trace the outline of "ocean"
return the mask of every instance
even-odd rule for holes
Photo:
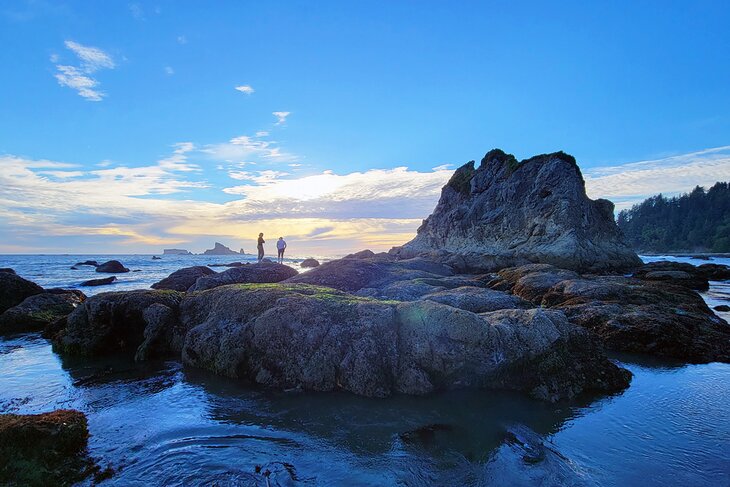
[[[369,399],[343,393],[290,393],[253,388],[169,361],[138,364],[122,357],[93,360],[63,359],[52,352],[49,342],[34,333],[0,337],[0,411],[34,413],[72,407],[87,413],[91,435],[88,452],[104,467],[111,466],[117,473],[101,485],[139,486],[164,485],[272,486],[329,485],[365,486],[378,485],[643,486],[730,486],[730,363],[691,365],[627,354],[610,354],[635,375],[630,387],[621,393],[550,405],[515,393],[496,391],[453,391],[422,397],[397,396],[384,399]],[[117,259],[138,272],[118,275],[121,282],[83,292],[144,288],[180,267],[238,260],[238,256],[165,256],[159,261],[147,256],[73,256],[0,256],[0,267],[14,267],[19,274],[46,287],[77,287],[82,280],[103,276],[90,269],[69,270],[77,261]],[[530,464],[513,444],[504,442],[506,428],[523,424],[547,438],[544,460]],[[730,302],[728,284],[714,283],[704,298],[712,305]],[[428,425],[440,425],[416,441],[403,433]],[[704,261],[666,256],[645,257],[645,261],[667,259],[700,264]],[[255,472],[257,466],[272,473],[267,479]],[[709,261],[730,264],[730,258]]]

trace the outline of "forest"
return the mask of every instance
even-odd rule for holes
[[[623,210],[618,214],[617,223],[626,236],[629,243],[636,250],[642,252],[730,252],[730,182],[718,182],[708,190],[698,186],[691,192],[668,198],[660,194],[649,198],[627,210]]]

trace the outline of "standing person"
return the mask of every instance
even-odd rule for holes
[[[280,237],[277,242],[278,258],[278,262],[279,264],[283,264],[284,252],[287,246],[286,242],[284,241],[283,237]]]
[[[257,245],[258,253],[258,262],[260,263],[262,260],[264,256],[264,245],[265,241],[263,238],[264,234],[260,232],[258,239]]]

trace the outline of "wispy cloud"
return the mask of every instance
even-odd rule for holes
[[[55,76],[60,85],[74,89],[82,97],[90,101],[100,101],[107,95],[98,88],[99,82],[90,75],[101,69],[115,69],[115,63],[109,55],[99,48],[83,45],[73,41],[67,40],[64,45],[77,56],[79,61],[79,66],[56,64],[57,72]],[[60,57],[54,53],[51,57],[51,62],[57,63]]]
[[[177,43],[182,45],[187,44],[188,41],[185,35],[179,35],[176,39]]]
[[[234,89],[247,95],[250,95],[254,93],[254,88],[249,85],[239,85],[234,88]]]
[[[140,20],[145,20],[144,16],[144,12],[143,9],[140,4],[136,3],[132,3],[128,5],[130,12],[135,19]]]
[[[277,119],[276,125],[281,125],[285,123],[286,123],[287,118],[291,113],[292,112],[284,111],[274,111],[276,112],[272,112],[272,113]]]
[[[275,142],[265,139],[266,136],[252,136],[242,135],[231,139],[227,142],[207,145],[201,151],[218,160],[233,163],[251,162],[251,158],[259,158],[263,161],[272,162],[294,162],[299,158],[295,155],[281,150]]]
[[[592,198],[606,198],[615,202],[617,209],[627,208],[650,196],[660,193],[671,195],[689,191],[696,186],[708,187],[718,181],[730,181],[730,145],[653,160],[634,162],[615,166],[592,168],[584,171],[587,191]]]
[[[164,69],[165,73],[170,76],[175,74],[175,73],[174,69],[170,66],[165,66]]]

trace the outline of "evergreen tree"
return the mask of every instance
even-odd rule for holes
[[[621,210],[616,221],[632,247],[640,251],[663,252],[688,252],[697,251],[730,252],[730,184],[726,182],[718,182],[708,190],[698,186],[690,192],[677,197],[667,198],[661,194],[651,197],[627,210]]]

